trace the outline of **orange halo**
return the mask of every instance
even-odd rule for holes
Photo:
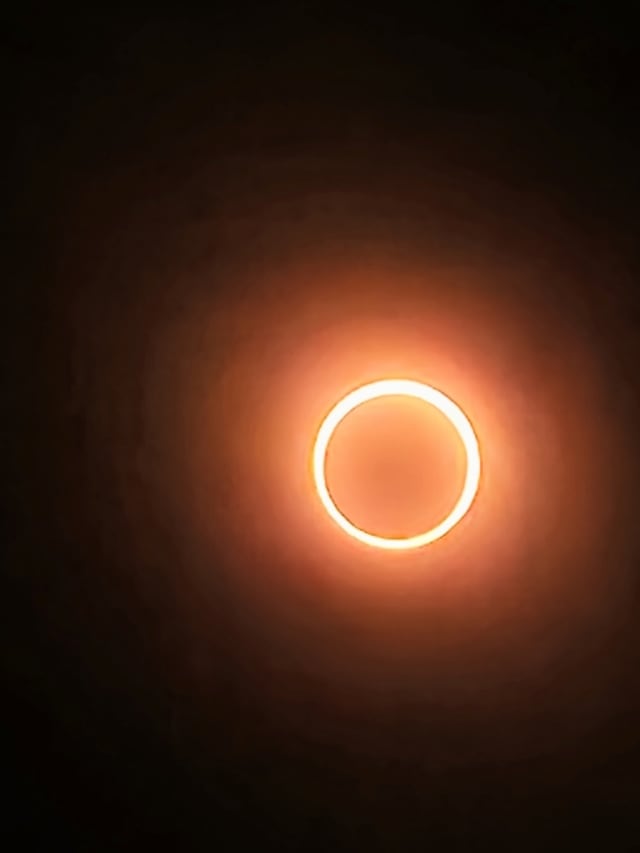
[[[348,534],[361,542],[378,548],[398,550],[418,548],[439,539],[452,529],[468,511],[477,493],[480,476],[480,456],[477,438],[469,420],[457,404],[440,391],[428,385],[408,379],[388,379],[374,382],[360,387],[349,393],[336,404],[327,415],[319,428],[313,451],[313,472],[316,488],[321,501],[329,516]],[[337,426],[350,412],[363,403],[385,396],[403,396],[416,398],[436,407],[452,424],[463,442],[466,455],[466,473],[463,487],[457,502],[448,516],[432,529],[410,537],[402,538],[386,538],[369,533],[352,524],[340,511],[333,500],[326,483],[325,464],[328,445]]]

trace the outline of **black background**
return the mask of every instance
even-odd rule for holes
[[[9,136],[9,245],[3,290],[3,490],[6,495],[2,657],[9,719],[4,764],[11,791],[2,832],[19,832],[7,849],[26,849],[29,840],[91,849],[250,849],[262,843],[286,850],[565,849],[591,842],[599,849],[637,850],[640,801],[638,714],[639,583],[636,497],[638,398],[638,135],[633,77],[634,28],[609,5],[597,10],[569,3],[537,4],[535,15],[514,4],[416,15],[393,7],[340,10],[303,2],[293,11],[279,5],[182,14],[26,10],[3,26]],[[605,387],[612,446],[623,445],[608,501],[610,522],[584,576],[609,578],[607,605],[582,635],[581,651],[564,668],[550,654],[538,674],[507,690],[496,673],[483,687],[483,666],[462,648],[456,672],[491,694],[493,713],[480,724],[472,700],[453,702],[436,650],[409,658],[395,682],[366,646],[313,657],[310,649],[348,633],[329,597],[299,593],[278,574],[277,592],[253,592],[230,578],[281,571],[278,551],[232,553],[222,530],[233,523],[233,464],[217,458],[211,525],[220,547],[204,550],[164,497],[178,490],[177,373],[148,391],[149,366],[175,326],[211,302],[222,331],[207,351],[212,377],[243,341],[242,316],[269,298],[269,284],[246,285],[245,259],[266,270],[291,254],[369,252],[378,241],[419,241],[415,216],[428,194],[433,247],[488,262],[499,253],[552,259],[565,238],[518,209],[518,199],[533,199],[572,235],[562,261],[575,273],[521,297],[544,307],[533,323],[576,304]],[[393,618],[366,613],[369,628],[379,617],[391,634],[416,617],[396,601]],[[535,559],[551,565],[556,539],[540,543]],[[426,665],[437,687],[421,689]],[[497,651],[492,666],[509,669]]]

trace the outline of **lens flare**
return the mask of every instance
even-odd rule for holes
[[[339,527],[352,537],[370,546],[386,549],[398,550],[418,548],[433,542],[448,533],[464,516],[471,506],[478,490],[481,466],[478,442],[471,423],[461,408],[442,392],[428,385],[409,379],[387,379],[373,382],[355,389],[339,401],[326,416],[317,433],[312,456],[313,474],[317,493],[327,513]],[[456,430],[465,448],[466,460],[466,472],[463,488],[455,505],[447,517],[435,527],[416,535],[404,538],[389,538],[376,535],[361,529],[348,520],[335,503],[326,484],[325,465],[328,445],[335,430],[342,420],[357,407],[369,401],[388,396],[400,396],[416,398],[438,409],[450,422]]]

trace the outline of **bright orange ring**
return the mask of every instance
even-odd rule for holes
[[[460,407],[439,390],[420,382],[404,379],[388,379],[374,382],[360,387],[348,394],[335,405],[324,419],[317,434],[313,451],[313,474],[318,495],[329,516],[347,533],[359,541],[378,548],[398,550],[417,548],[433,542],[446,534],[460,521],[470,508],[478,489],[481,468],[478,442],[470,422]],[[403,538],[388,538],[375,535],[362,530],[349,521],[340,511],[333,500],[326,483],[325,470],[326,455],[329,442],[337,426],[351,411],[361,404],[385,396],[403,396],[416,398],[436,407],[454,426],[464,445],[466,456],[466,473],[463,488],[456,504],[448,516],[434,528],[414,536]]]

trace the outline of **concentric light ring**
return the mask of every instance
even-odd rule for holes
[[[481,467],[479,447],[477,437],[469,420],[461,408],[442,392],[428,385],[410,379],[384,379],[361,386],[340,399],[326,416],[318,431],[314,445],[312,458],[313,474],[318,495],[327,513],[340,528],[354,538],[370,546],[392,550],[402,550],[418,548],[433,542],[445,535],[463,518],[473,503],[479,486]],[[357,407],[367,402],[386,396],[401,396],[415,398],[435,407],[447,418],[456,430],[465,448],[466,460],[466,470],[464,484],[458,500],[447,517],[433,528],[413,536],[402,538],[389,538],[376,535],[361,529],[351,522],[338,508],[327,486],[325,470],[327,450],[334,431],[343,419]]]

